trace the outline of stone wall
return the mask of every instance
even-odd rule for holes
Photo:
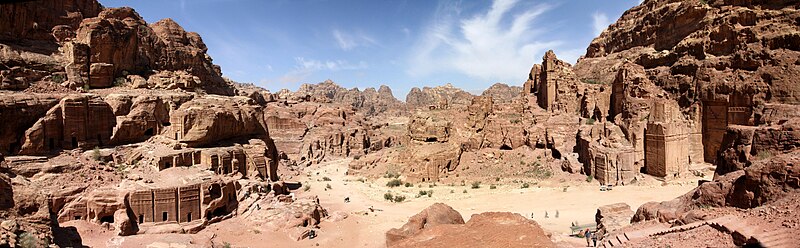
[[[116,121],[113,112],[108,104],[98,97],[90,95],[73,95],[63,98],[60,103],[49,110],[47,114],[25,132],[22,148],[19,154],[43,154],[62,149],[71,149],[78,148],[89,149],[109,143]]]

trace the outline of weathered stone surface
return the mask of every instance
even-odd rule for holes
[[[0,126],[0,153],[8,155],[17,153],[22,145],[22,140],[26,129],[32,126],[41,118],[54,106],[59,103],[60,97],[55,95],[51,95],[29,94],[25,95],[8,95],[0,96],[0,119],[5,120],[4,124]]]
[[[65,25],[75,28],[83,18],[88,18],[97,16],[103,8],[96,0],[50,0],[52,1],[32,2],[25,2],[13,4],[4,4],[0,6],[0,36],[5,40],[10,38],[17,39],[24,39],[52,41],[53,37],[51,33],[53,28],[60,25]]]
[[[450,122],[440,117],[434,116],[415,116],[408,125],[409,132],[412,139],[415,140],[425,142],[447,142],[450,134]]]
[[[424,229],[418,234],[400,241],[393,245],[386,244],[390,247],[451,247],[456,246],[499,247],[557,247],[544,232],[535,221],[529,220],[520,215],[506,212],[488,212],[474,215],[465,224],[439,225]]]
[[[522,92],[522,88],[518,86],[510,86],[506,84],[502,83],[496,83],[491,86],[482,92],[481,96],[488,97],[492,98],[494,102],[503,103],[511,102],[514,98],[519,96]]]
[[[598,180],[601,185],[611,184],[614,185],[623,185],[630,182],[640,170],[642,164],[637,164],[635,160],[634,148],[625,138],[623,133],[619,127],[609,122],[603,122],[583,127],[578,133],[577,137],[578,141],[576,147],[578,154],[578,160],[582,162],[583,166],[582,170],[584,174],[589,175]]]
[[[14,207],[14,194],[10,179],[6,175],[0,174],[0,210],[10,209]]]
[[[409,218],[409,221],[400,228],[387,231],[386,236],[386,243],[387,247],[393,247],[403,240],[418,234],[424,230],[438,225],[459,224],[465,224],[461,214],[449,206],[442,203],[436,203],[421,211],[421,212]]]
[[[109,143],[116,122],[111,107],[99,97],[91,95],[71,95],[62,99],[60,103],[49,110],[43,118],[39,120],[25,132],[19,154],[45,154],[60,149],[69,149],[78,148],[89,149]]]
[[[236,97],[232,99],[214,96],[198,98],[183,104],[170,115],[170,130],[166,131],[166,136],[188,144],[195,147],[200,146],[206,146],[226,139],[261,136],[268,137],[269,133],[264,118],[262,107],[254,104],[249,98],[241,97]]]
[[[127,95],[118,95],[106,97],[106,101],[117,108],[114,112],[116,116],[116,124],[113,135],[111,138],[111,144],[125,144],[143,141],[152,136],[161,134],[171,125],[170,120],[170,114],[172,110],[191,100],[193,96],[186,94],[164,94],[162,95],[147,95],[143,96]]]
[[[629,205],[625,203],[617,203],[613,204],[600,206],[595,215],[595,220],[597,224],[598,236],[606,233],[610,233],[618,229],[626,226],[630,224],[631,217],[633,217],[634,213]]]
[[[374,88],[366,88],[363,92],[356,88],[350,89],[346,89],[336,84],[331,79],[317,84],[303,84],[294,95],[305,95],[309,96],[311,101],[323,103],[335,103],[351,107],[366,114],[370,115],[402,110],[404,108],[401,102],[394,97],[390,88],[382,84],[377,92]]]
[[[409,108],[424,108],[447,109],[453,106],[464,106],[469,105],[473,96],[469,93],[455,87],[449,83],[443,86],[432,87],[424,87],[422,90],[416,87],[412,88],[406,97],[406,103]]]

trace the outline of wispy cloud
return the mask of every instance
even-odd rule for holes
[[[341,49],[347,51],[357,47],[364,46],[369,46],[377,44],[374,38],[359,31],[351,33],[342,31],[335,28],[332,32],[333,37],[337,42]]]
[[[450,71],[465,74],[473,78],[496,81],[509,81],[518,80],[529,69],[533,62],[549,48],[557,48],[562,42],[558,40],[547,40],[543,30],[534,27],[547,25],[537,22],[537,18],[552,8],[550,5],[542,4],[517,8],[520,3],[516,0],[495,0],[488,11],[465,18],[460,17],[461,11],[459,5],[450,3],[442,5],[437,9],[434,20],[428,26],[412,50],[407,71],[409,75],[419,77],[442,71]],[[520,13],[517,9],[524,9]]]
[[[276,81],[283,84],[294,83],[300,83],[305,81],[316,72],[322,71],[329,72],[360,70],[369,68],[368,64],[363,61],[356,63],[351,63],[345,60],[325,60],[307,59],[303,57],[296,57],[295,59],[296,65],[294,69],[279,77]]]
[[[595,35],[600,35],[611,23],[610,19],[608,17],[605,13],[598,12],[594,12],[596,13],[592,14],[593,23],[592,25]]]
[[[334,71],[347,70],[351,70],[366,69],[367,67],[366,62],[362,61],[356,64],[352,64],[344,60],[340,60],[330,61],[332,60],[323,61],[311,59],[306,59],[302,57],[295,58],[298,65],[298,69],[303,70],[309,70],[313,71],[324,70]]]

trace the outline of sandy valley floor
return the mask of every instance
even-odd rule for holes
[[[654,184],[618,187],[610,191],[600,192],[596,184],[587,183],[568,187],[565,192],[563,187],[539,187],[534,185],[522,190],[518,184],[499,185],[493,190],[487,184],[473,190],[469,184],[452,186],[442,185],[431,187],[427,184],[420,184],[410,187],[387,188],[385,179],[361,182],[358,177],[346,175],[348,159],[324,163],[307,169],[307,177],[300,179],[310,187],[309,191],[298,190],[297,197],[318,195],[322,206],[330,213],[343,212],[348,214],[348,218],[337,222],[322,221],[317,238],[294,241],[285,233],[248,226],[238,217],[211,225],[197,234],[167,234],[118,237],[94,225],[83,223],[72,223],[78,227],[85,244],[94,247],[206,247],[211,245],[228,243],[234,247],[384,247],[384,233],[389,229],[402,226],[408,218],[435,202],[444,202],[460,212],[466,221],[473,214],[492,211],[519,213],[527,217],[532,216],[547,231],[553,234],[555,240],[580,246],[581,240],[569,237],[571,223],[587,224],[594,223],[594,213],[599,206],[625,201],[634,209],[647,201],[662,201],[672,199],[691,190],[695,185],[689,180],[662,185]],[[383,194],[388,191],[408,197],[403,203],[392,203],[383,199]],[[433,190],[433,197],[415,197],[420,190]],[[351,198],[349,203],[344,202],[345,197]],[[328,177],[331,181],[324,181],[322,177]],[[325,189],[328,183],[332,189]],[[371,206],[376,211],[368,211]],[[546,211],[549,218],[545,218]]]

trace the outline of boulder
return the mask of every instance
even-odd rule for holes
[[[412,237],[418,234],[424,230],[438,225],[457,224],[463,224],[465,223],[460,213],[455,210],[451,207],[442,203],[435,203],[410,218],[408,222],[398,229],[392,229],[386,232],[386,243],[387,247],[392,247],[406,238]]]
[[[391,244],[387,243],[387,247],[504,247],[557,247],[536,222],[517,214],[505,212],[488,212],[473,215],[466,224],[447,224],[434,226],[424,229],[417,234]]]
[[[595,220],[597,224],[597,228],[599,235],[612,232],[630,224],[630,221],[634,214],[629,205],[625,203],[617,203],[613,204],[600,206],[597,211],[595,216]]]

